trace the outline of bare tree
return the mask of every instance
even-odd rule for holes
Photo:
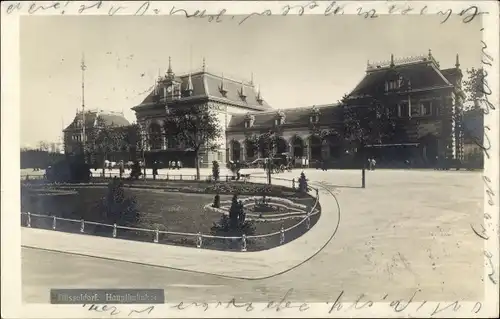
[[[203,150],[215,150],[219,148],[218,140],[222,135],[222,130],[215,111],[209,108],[208,104],[201,104],[203,105],[185,106],[169,110],[169,114],[166,117],[164,123],[165,134],[169,136],[174,136],[188,148],[193,149],[195,156],[196,178],[200,180],[200,167],[199,159],[200,155]]]
[[[97,125],[89,131],[89,137],[85,145],[85,152],[88,157],[95,159],[99,157],[102,159],[103,165],[102,169],[104,177],[105,173],[105,161],[110,153],[122,150],[127,141],[127,132],[124,128],[107,125],[102,119],[98,118],[97,121]]]
[[[46,141],[40,141],[36,144],[38,145],[38,149],[42,151],[49,151],[50,147],[50,143]]]

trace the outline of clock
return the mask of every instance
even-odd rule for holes
[[[171,93],[172,91],[172,87],[170,86],[167,87],[167,92]]]

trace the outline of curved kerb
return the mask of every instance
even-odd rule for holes
[[[340,207],[336,196],[327,188],[320,184],[315,184],[331,196],[319,196],[319,201],[322,207],[322,212],[319,220],[308,232],[290,242],[278,247],[263,251],[251,252],[232,252],[200,249],[192,247],[173,246],[131,241],[125,242],[119,239],[74,234],[22,227],[22,247],[58,252],[117,261],[127,262],[147,266],[164,268],[236,279],[251,280],[261,280],[277,276],[290,271],[302,265],[321,252],[336,234],[340,221]],[[329,199],[335,199],[336,205],[324,202]]]

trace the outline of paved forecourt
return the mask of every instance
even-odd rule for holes
[[[298,265],[319,251],[333,236],[339,221],[339,210],[334,195],[320,187],[319,199],[322,210],[320,219],[308,232],[289,243],[269,250],[256,252],[229,252],[196,248],[130,241],[86,235],[72,234],[61,232],[22,227],[22,246],[48,250],[138,263],[230,277],[252,279],[265,278],[285,271]],[[286,180],[273,179],[274,184],[290,186],[290,182]],[[315,190],[310,194],[316,196]],[[257,181],[263,181],[260,177]]]
[[[385,302],[402,299],[409,300],[415,292],[414,302],[431,301],[484,300],[484,284],[488,279],[484,270],[483,241],[473,233],[470,226],[482,221],[483,185],[480,172],[378,170],[367,173],[367,189],[360,189],[360,171],[330,171],[304,170],[309,179],[323,183],[326,187],[339,192],[337,196],[341,210],[340,226],[333,240],[313,258],[286,273],[260,280],[243,280],[124,262],[28,248],[22,248],[23,302],[49,303],[50,288],[110,288],[145,287],[165,289],[166,302],[205,302],[228,301],[235,297],[239,301],[267,302],[271,300],[280,300],[286,294],[289,301],[328,302],[353,302],[361,297],[362,301]],[[274,248],[272,259],[265,261],[271,268],[283,258]],[[287,178],[296,177],[301,171],[277,175]],[[227,259],[227,268],[240,266]],[[325,223],[319,222],[313,229]],[[152,243],[144,248],[155,247]],[[210,263],[207,258],[202,263]]]

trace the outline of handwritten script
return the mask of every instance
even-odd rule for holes
[[[325,6],[324,2],[309,1],[303,4],[289,4],[277,9],[268,9],[241,15],[230,15],[227,8],[217,9],[215,13],[207,13],[207,10],[202,8],[190,11],[186,9],[173,6],[168,10],[159,7],[157,3],[152,1],[136,2],[122,2],[118,5],[102,1],[87,1],[83,4],[72,1],[55,1],[49,4],[45,2],[14,2],[4,5],[7,14],[18,12],[26,12],[31,15],[47,12],[64,15],[69,12],[73,13],[76,8],[76,14],[92,14],[104,12],[111,16],[118,14],[124,14],[140,16],[152,14],[183,15],[187,18],[194,18],[205,19],[209,22],[219,23],[225,21],[235,21],[240,25],[248,21],[253,17],[277,15],[286,16],[290,14],[301,16],[307,13],[320,14],[327,16],[344,15],[347,9],[353,9],[356,15],[364,19],[372,19],[377,18],[382,14],[397,14],[405,15],[410,13],[423,15],[436,14],[442,18],[441,23],[447,22],[452,14],[460,16],[463,23],[470,23],[481,15],[487,14],[490,12],[481,11],[478,6],[472,5],[458,11],[451,9],[441,10],[436,13],[431,13],[427,5],[421,7],[413,6],[408,3],[401,3],[387,2],[387,12],[378,11],[374,8],[364,7],[354,3],[343,3],[335,1],[330,2]]]
[[[341,291],[333,301],[313,304],[324,311],[325,315],[343,311],[353,311],[371,308],[377,302],[385,302],[389,310],[399,313],[410,310],[418,314],[434,316],[445,311],[479,313],[483,307],[482,303],[478,301],[472,304],[458,300],[444,303],[440,302],[431,306],[426,300],[420,301],[415,300],[417,296],[422,290],[417,289],[407,298],[390,300],[388,294],[377,300],[368,298],[365,294],[359,295],[354,302],[347,302],[344,300],[345,296],[345,292]],[[196,310],[206,312],[213,310],[231,309],[235,309],[243,311],[247,313],[254,312],[282,312],[288,310],[293,310],[305,314],[312,309],[312,304],[303,302],[297,303],[292,303],[289,299],[294,290],[290,288],[282,297],[276,300],[271,300],[265,303],[258,303],[239,301],[234,298],[227,301],[220,301],[212,303],[204,302],[181,302],[173,304],[168,304],[169,309],[176,311]],[[84,304],[83,306],[87,311],[94,312],[120,317],[129,317],[135,315],[151,314],[155,310],[155,306],[150,306],[138,309],[128,310],[120,310],[120,306],[114,305],[93,305]],[[155,316],[160,314],[156,311]]]
[[[493,57],[487,50],[488,47],[485,41],[481,41],[482,47],[482,57],[483,71],[481,76],[479,79],[480,84],[477,87],[478,92],[481,97],[478,102],[484,115],[489,115],[497,109],[489,99],[492,93],[488,83],[488,73],[487,68],[492,66],[494,61]],[[484,219],[482,224],[477,227],[471,225],[473,232],[482,240],[487,242],[495,233],[495,226],[498,228],[498,224],[495,225],[492,216],[486,210],[483,215]],[[497,285],[498,283],[498,276],[496,273],[493,261],[494,257],[492,252],[485,248],[484,252],[484,256],[486,260],[486,265],[489,270],[488,279],[492,284]],[[487,207],[492,208],[496,204],[494,200],[496,195],[493,186],[492,180],[487,175],[483,175],[483,180],[485,188],[485,194],[488,206]],[[481,143],[479,139],[475,139],[475,143],[483,150],[485,159],[490,159],[490,154],[491,144],[489,136],[491,128],[486,124],[484,127],[484,141]]]

